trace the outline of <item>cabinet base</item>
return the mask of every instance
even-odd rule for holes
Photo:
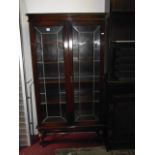
[[[99,139],[103,144],[104,142],[104,130],[105,126],[103,125],[96,125],[86,126],[82,125],[76,126],[64,126],[60,128],[49,126],[42,125],[38,127],[38,134],[40,142],[40,145],[44,147],[44,146],[48,145],[49,142],[48,142],[44,140],[46,136],[47,135],[53,133],[61,133],[59,132],[63,133],[62,132],[68,133],[75,132],[96,132],[97,135]]]

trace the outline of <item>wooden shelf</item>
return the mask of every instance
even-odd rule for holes
[[[94,81],[92,80],[82,80],[78,81],[74,81],[73,83],[81,83],[86,84],[93,83]],[[97,83],[101,82],[99,80],[97,81],[95,80],[95,84],[96,83]]]
[[[86,104],[95,103],[99,103],[101,101],[97,100],[92,101],[94,100],[80,100],[80,104],[81,103],[84,104],[82,103]],[[74,101],[75,104],[78,104],[79,102],[78,101]]]
[[[135,40],[113,40],[112,43],[135,43]]]
[[[54,43],[56,45],[59,44],[60,45],[61,43],[63,49],[64,47],[64,43],[62,41],[54,40],[56,41],[52,40],[54,41],[44,41],[43,44],[47,45],[51,45],[51,47]],[[51,34],[52,34],[52,33],[51,32]],[[56,36],[56,33],[55,34]]]
[[[103,60],[99,60],[87,59],[73,59],[73,62],[76,63],[80,62],[81,63],[87,63],[92,62],[90,63],[95,62],[99,62]]]
[[[107,83],[110,84],[128,84],[132,83],[130,84],[135,83],[135,82],[134,78],[133,80],[119,80],[121,81],[117,80],[108,80]]]
[[[51,64],[64,63],[64,60],[56,61],[58,60],[53,60],[49,61],[37,61],[37,64]]]
[[[63,117],[59,116],[50,116],[46,118],[43,120],[43,123],[49,123],[54,122],[57,123],[55,122],[60,123],[64,122],[65,124],[66,121]]]
[[[114,94],[112,97],[112,101],[117,102],[115,103],[119,102],[117,103],[123,103],[121,102],[126,103],[130,103],[128,102],[134,103],[135,99],[135,94],[134,93],[130,94],[132,93],[128,93],[126,94]]]
[[[59,80],[61,81],[54,79],[45,79],[45,83],[48,84],[58,84],[60,82],[61,83],[65,83],[65,80]],[[72,82],[76,84],[77,83],[84,83],[82,84],[86,83],[84,84],[90,83],[94,83],[92,82],[98,83],[101,81],[99,80],[94,80],[96,81],[90,80],[82,80],[78,81],[77,79],[77,81],[75,80]],[[42,84],[44,84],[44,79],[39,79],[39,83]]]
[[[49,100],[47,101],[47,105],[51,105],[60,104],[62,105],[66,104],[65,100],[64,100],[60,102],[59,101],[58,99],[52,99],[54,100]],[[39,103],[42,105],[46,105],[46,103],[44,102]]]
[[[45,79],[45,84],[58,84],[60,82],[61,83],[65,83],[65,81],[63,80],[59,80],[61,81],[54,79]],[[42,84],[44,84],[44,79],[39,79],[39,83]]]

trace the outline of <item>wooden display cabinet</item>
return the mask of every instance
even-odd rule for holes
[[[105,27],[104,14],[28,14],[30,27],[31,46],[32,54],[33,70],[35,86],[36,102],[37,108],[38,126],[37,126],[42,144],[43,142],[43,137],[44,133],[56,132],[85,131],[95,131],[98,133],[102,133],[105,127],[105,114],[103,97],[104,91],[104,49],[105,42],[104,39]]]

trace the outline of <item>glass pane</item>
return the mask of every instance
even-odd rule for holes
[[[73,29],[73,53],[74,83],[74,93],[75,113],[75,121],[94,120],[98,120],[98,114],[97,110],[96,110],[99,104],[99,92],[100,92],[98,84],[99,84],[99,77],[100,51],[100,26],[74,26]]]
[[[36,31],[36,39],[37,61],[37,68],[39,85],[40,95],[40,100],[42,121],[44,122],[48,122],[52,121],[57,122],[62,122],[66,121],[66,112],[65,114],[66,108],[66,98],[65,100],[66,95],[64,87],[64,57],[63,36],[63,26],[55,26],[51,27],[35,27]]]
[[[53,34],[47,35],[49,34],[43,34],[43,44],[44,58],[46,60],[57,60],[57,53],[58,55],[57,48],[57,34]]]
[[[81,77],[90,76],[94,75],[93,74],[93,63],[91,60],[90,62],[84,61],[85,62],[80,62],[80,71]]]
[[[94,35],[94,41],[93,45],[94,51],[94,58],[95,60],[99,60],[100,58],[100,31],[99,27],[95,30]]]
[[[87,60],[92,59],[93,53],[93,42],[92,44],[93,38],[93,34],[91,33],[87,33],[88,32],[84,33],[79,33],[79,59],[89,59]]]

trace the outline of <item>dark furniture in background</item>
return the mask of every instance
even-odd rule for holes
[[[110,0],[110,12],[123,12],[121,13],[128,12],[135,12],[135,0]]]
[[[94,131],[101,134],[105,128],[105,117],[106,119],[104,108],[105,105],[103,96],[104,92],[104,60],[105,40],[104,36],[105,30],[105,21],[104,14],[28,14],[30,26],[32,57],[34,77],[37,109],[38,127],[41,143],[42,145],[45,133],[55,132],[88,131]]]
[[[107,66],[107,71],[105,83],[106,93],[105,98],[106,96],[106,101],[108,109],[107,112],[107,122],[108,126],[106,142],[109,149],[118,148],[134,148],[135,138],[135,11],[134,13],[135,7],[135,0],[111,0],[110,7],[110,13],[106,16],[108,16],[107,21],[107,29],[108,33],[107,38],[107,57],[108,61]]]

